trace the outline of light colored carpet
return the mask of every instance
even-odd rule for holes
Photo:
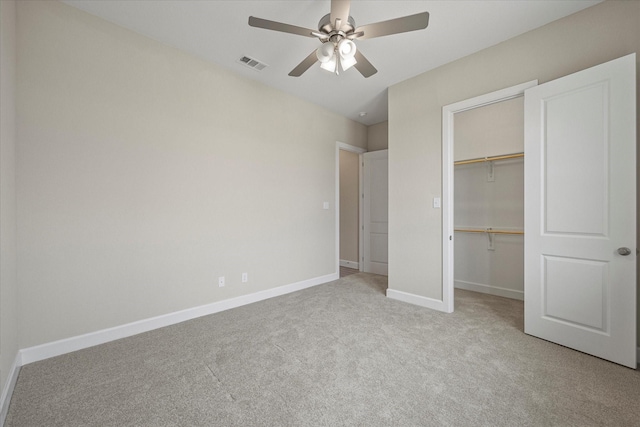
[[[324,285],[25,366],[20,374],[7,419],[6,426],[428,426],[433,425],[541,426],[640,425],[640,373],[524,334],[522,302],[464,291],[456,291],[456,312],[448,315],[385,298],[386,277],[360,273]]]
[[[350,275],[359,273],[359,270],[351,268],[340,266],[339,275],[342,278]]]

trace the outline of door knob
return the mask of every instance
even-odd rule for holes
[[[625,247],[621,247],[617,249],[618,254],[619,254],[623,256],[628,256],[630,253],[631,255],[631,250],[629,248]]]

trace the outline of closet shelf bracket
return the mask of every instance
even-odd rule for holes
[[[505,234],[514,235],[524,235],[524,231],[508,230],[496,230],[492,228],[480,229],[475,229],[455,228],[454,231],[457,232],[480,233],[486,234],[488,239],[488,245],[487,250],[491,250],[491,251],[495,250],[494,241],[494,234],[500,234],[507,235]]]

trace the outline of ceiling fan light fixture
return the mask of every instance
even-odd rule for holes
[[[339,60],[342,70],[345,71],[347,70],[357,63],[355,56],[356,50],[356,46],[354,42],[348,39],[344,38],[338,42],[337,46],[337,50],[340,56]]]
[[[324,42],[316,51],[316,55],[319,61],[324,64],[324,63],[328,62],[333,59],[335,64],[334,53],[335,47],[332,42]]]
[[[356,59],[352,56],[350,57],[341,57],[340,62],[341,68],[342,66],[343,71],[347,70],[357,63]]]
[[[335,55],[332,55],[332,57],[325,61],[320,63],[321,68],[330,72],[335,72],[337,68],[337,59]]]
[[[350,58],[354,58],[356,51],[356,46],[354,42],[348,39],[344,38],[338,44],[338,49],[339,53],[343,59]]]

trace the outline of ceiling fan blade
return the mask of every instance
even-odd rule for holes
[[[312,33],[317,31],[314,30],[292,25],[250,16],[248,22],[250,26],[260,28],[294,34],[309,37],[315,37]]]
[[[336,20],[340,20],[339,26],[340,25],[350,22],[348,21],[350,10],[350,0],[332,0],[331,5],[330,22],[333,27],[336,23]],[[336,28],[334,29],[338,30],[341,28]]]
[[[354,66],[365,78],[369,77],[376,73],[377,73],[377,69],[368,61],[360,51],[356,49],[355,58],[357,62]]]
[[[428,27],[429,15],[428,11],[417,14],[403,17],[380,22],[366,25],[356,28],[355,32],[364,32],[364,34],[357,39],[361,40],[368,39],[400,33],[418,30]]]
[[[316,54],[316,50],[315,50],[307,57],[287,75],[294,77],[299,77],[313,65],[318,61],[317,55]]]

